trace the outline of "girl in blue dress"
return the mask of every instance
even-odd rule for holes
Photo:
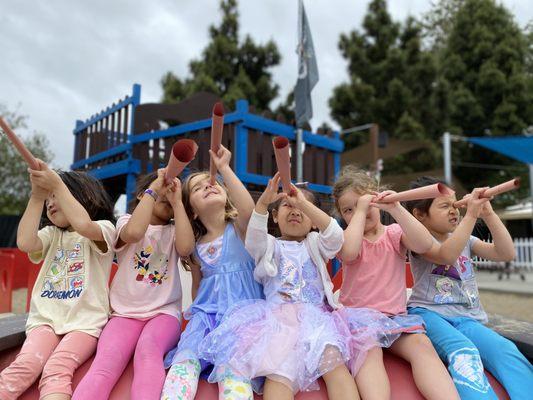
[[[250,217],[254,208],[254,200],[229,166],[231,153],[222,146],[218,154],[210,153],[224,182],[224,186],[211,180],[208,171],[191,174],[186,181],[183,188],[183,201],[194,231],[196,240],[196,247],[191,263],[193,303],[184,316],[189,321],[176,348],[168,353],[165,360],[165,366],[170,368],[165,383],[161,399],[178,399],[183,400],[194,399],[200,374],[211,366],[199,357],[198,350],[200,343],[206,335],[219,325],[227,309],[238,301],[263,298],[262,286],[253,279],[254,261],[246,250],[243,242]],[[254,399],[250,381],[240,378],[235,374],[228,373],[223,381],[219,382],[219,399]]]

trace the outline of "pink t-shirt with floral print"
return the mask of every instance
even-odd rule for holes
[[[182,306],[182,293],[179,272],[179,257],[175,247],[175,224],[149,225],[144,236],[139,242],[126,244],[119,248],[115,247],[118,263],[118,270],[113,280],[110,291],[110,302],[113,316],[118,316],[141,319],[150,318],[158,314],[168,314],[180,318]],[[116,226],[117,231],[116,236],[118,242],[121,231],[132,216],[127,214],[118,219]]]

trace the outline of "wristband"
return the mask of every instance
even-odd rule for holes
[[[144,192],[144,194],[148,194],[150,196],[155,200],[153,201],[157,201],[158,197],[157,193],[153,190],[151,189],[146,189]]]

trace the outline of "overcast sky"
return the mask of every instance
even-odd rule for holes
[[[141,102],[158,102],[161,97],[160,78],[168,69],[181,77],[188,75],[188,61],[199,56],[208,42],[208,25],[220,22],[219,0],[112,0],[74,1],[70,0],[26,1],[0,0],[0,102],[13,110],[20,104],[20,111],[29,116],[30,130],[37,130],[47,135],[55,156],[54,166],[68,168],[73,158],[73,128],[76,119],[84,119],[129,93],[134,82],[142,85]],[[312,94],[315,114],[311,124],[315,127],[325,120],[338,128],[330,119],[327,103],[333,87],[347,79],[346,66],[337,49],[339,34],[359,28],[369,0],[306,0],[305,4],[317,55],[320,79]],[[280,96],[273,105],[282,100],[294,85],[296,77],[296,36],[297,0],[239,0],[240,35],[250,34],[258,44],[273,38],[282,54],[281,64],[273,70],[274,81],[281,86]],[[430,0],[389,0],[389,10],[395,20],[404,20],[407,15],[419,16],[430,8]],[[504,0],[504,4],[511,10],[520,26],[525,26],[533,17],[533,7],[527,7],[531,0]]]

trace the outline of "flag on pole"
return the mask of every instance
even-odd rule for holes
[[[298,77],[294,93],[295,101],[295,114],[297,127],[300,127],[311,119],[313,113],[312,109],[311,92],[319,79],[317,63],[312,40],[310,28],[303,4],[303,0],[299,0],[298,25],[298,40],[297,53],[299,58],[298,63]]]

